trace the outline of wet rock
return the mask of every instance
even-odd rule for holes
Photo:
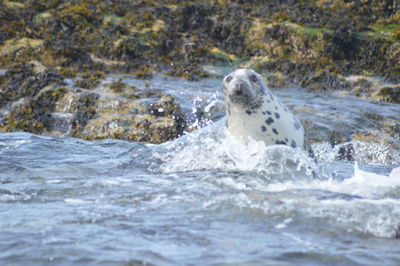
[[[31,0],[27,1],[7,1],[0,10],[0,61],[6,68],[16,62],[23,63],[36,60],[47,66],[56,65],[65,68],[73,68],[73,72],[96,71],[138,73],[138,77],[147,77],[156,67],[147,72],[140,69],[145,65],[157,65],[174,75],[191,79],[201,78],[199,70],[203,64],[216,62],[225,64],[236,63],[244,58],[264,57],[275,64],[278,69],[272,72],[288,73],[290,82],[295,79],[302,81],[310,73],[326,72],[332,75],[360,74],[364,69],[396,80],[400,72],[399,64],[398,23],[396,9],[386,9],[377,1],[359,2],[358,8],[354,8],[352,1],[320,1],[316,3],[304,1],[253,1],[251,6],[248,1],[216,1],[212,2],[194,1],[182,3],[175,1],[136,1],[132,2],[118,1],[52,1]],[[305,63],[312,72],[293,71],[292,66],[300,71]],[[215,59],[215,48],[222,52],[218,55],[231,55]],[[168,69],[171,63],[181,67]]]
[[[149,91],[145,94],[139,94],[134,97],[124,98],[108,96],[99,99],[96,106],[96,114],[95,118],[91,119],[79,136],[89,139],[117,138],[127,140],[156,143],[160,143],[177,138],[182,135],[185,127],[184,116],[179,106],[175,104],[172,96],[163,95],[158,92],[153,92]],[[132,101],[135,97],[136,101]]]
[[[374,85],[373,81],[365,77],[361,77],[363,76],[359,77],[350,77],[346,79],[350,85],[348,89],[349,89],[351,94],[359,97],[369,93],[372,89],[374,86]]]
[[[99,84],[100,83],[100,79],[104,77],[104,75],[102,72],[96,71],[98,72],[88,72],[79,76],[80,78],[81,79],[76,79],[74,83],[74,86],[87,89],[92,89],[96,88]]]
[[[308,88],[309,90],[318,91],[340,90],[344,90],[348,88],[349,86],[345,79],[338,76],[332,74],[327,71],[321,71],[323,72],[318,72],[302,80],[300,84],[304,87]]]
[[[36,95],[32,97],[22,98],[11,106],[10,111],[7,115],[7,123],[4,131],[10,132],[11,131],[25,131],[40,134],[52,130],[54,123],[51,114],[55,107],[56,102],[65,92],[65,88],[53,88],[49,87],[43,89]]]
[[[269,73],[268,84],[275,86],[300,86],[321,94],[334,90],[370,99],[399,103],[398,83],[400,75],[399,12],[394,6],[387,8],[378,1],[341,1],[227,1],[129,1],[52,1],[30,0],[0,2],[0,66],[9,70],[4,76],[0,76],[0,127],[4,130],[8,120],[14,117],[23,130],[52,131],[47,121],[53,121],[60,134],[80,135],[86,138],[117,136],[128,139],[147,139],[144,141],[158,141],[155,136],[146,138],[146,133],[158,131],[152,127],[157,124],[163,136],[177,136],[182,130],[182,118],[172,102],[161,100],[163,93],[127,85],[121,80],[109,86],[102,86],[103,76],[96,73],[132,73],[138,78],[151,79],[154,73],[162,72],[191,80],[198,80],[208,75],[204,70],[204,64],[217,64],[234,67],[253,67]],[[352,82],[344,77],[363,74],[385,76],[394,85],[376,84],[366,78],[362,81]],[[74,88],[62,85],[63,78],[74,78]],[[50,94],[58,88],[65,88],[63,95],[56,99]],[[36,106],[47,115],[41,115],[28,111]],[[329,140],[330,129],[325,126],[323,138]],[[25,125],[20,121],[38,122],[37,126]],[[384,127],[387,131],[396,130],[396,125]],[[33,60],[37,62],[34,67],[26,64]],[[25,64],[18,67],[12,67],[16,63]],[[49,104],[49,108],[44,110],[44,103]],[[44,96],[52,100],[45,103]],[[107,126],[100,130],[102,122]],[[115,133],[107,135],[113,129]],[[171,134],[165,132],[166,127]]]
[[[371,97],[373,100],[377,100],[395,103],[400,103],[400,84],[394,84],[392,85],[384,86],[376,89],[372,94]]]
[[[200,66],[196,64],[182,64],[184,65],[178,64],[173,64],[171,68],[166,74],[169,76],[182,77],[188,80],[193,81],[197,81],[201,78],[209,77],[208,76],[208,74],[204,72],[204,71],[201,66]]]
[[[5,75],[1,77],[1,81],[2,89],[0,92],[0,107],[11,103],[19,100],[26,97],[34,97],[44,88],[50,85],[54,85],[54,86],[63,84],[63,78],[56,72],[47,70],[44,66],[37,62],[35,62],[25,65],[17,65],[7,71]]]
[[[213,22],[209,17],[210,10],[208,9],[206,5],[198,4],[193,4],[177,9],[176,12],[178,14],[179,24],[179,30],[183,32],[187,32],[187,31],[200,29],[208,31],[211,29]]]
[[[339,150],[336,156],[335,155],[335,160],[341,160],[354,161],[354,147],[352,143],[349,143],[345,145],[340,145]]]
[[[90,122],[82,133],[81,136],[88,139],[97,139],[114,138],[135,141],[155,143],[161,143],[178,137],[183,133],[179,130],[179,125],[176,120],[167,117],[165,118],[157,118],[153,116],[139,115],[134,117],[126,118],[116,115],[109,114],[107,115],[102,115],[90,121]]]
[[[400,103],[400,84],[393,84],[389,83],[381,77],[354,76],[345,78],[349,85],[346,90],[345,94],[349,94],[371,100],[382,101],[394,103]]]
[[[85,65],[94,64],[89,54],[87,45],[85,41],[80,36],[76,34],[72,34],[71,36],[67,36],[63,35],[54,37],[56,38],[46,40],[45,45],[46,52],[50,60],[62,66],[74,66],[81,69]],[[50,63],[47,58],[43,58],[42,61]]]
[[[61,113],[53,112],[52,114],[51,112],[52,128],[52,135],[59,136],[67,136],[72,134],[73,127],[72,127],[74,119],[74,115],[70,113]]]
[[[127,85],[125,83],[124,84],[120,78],[119,80],[110,84],[110,89],[115,93],[121,93],[126,90]]]
[[[114,48],[112,52],[113,56],[114,54],[114,59],[122,60],[127,61],[133,60],[141,57],[142,53],[148,48],[145,42],[137,35],[138,36],[130,37],[124,37],[119,39],[113,44]]]
[[[244,46],[245,38],[244,30],[249,28],[251,22],[244,19],[245,13],[239,5],[235,4],[225,4],[224,8],[220,10],[215,21],[211,31],[211,37],[219,43],[221,48],[229,53],[238,54],[242,54],[245,48]]]
[[[332,53],[333,59],[337,60],[344,59],[351,60],[354,55],[358,52],[358,47],[357,46],[358,44],[357,39],[353,32],[353,31],[349,26],[345,25],[341,25],[336,31],[334,31],[332,38]]]
[[[39,39],[33,39],[24,37],[19,39],[18,38],[6,40],[0,48],[0,64],[4,66],[9,66],[15,63],[27,63],[32,60],[36,60],[41,59],[39,55],[43,52],[44,46],[44,41]]]
[[[101,86],[95,86],[87,88],[63,87],[63,78],[56,72],[49,70],[37,62],[26,65],[18,65],[8,71],[1,77],[0,98],[0,128],[0,132],[17,131],[26,131],[38,134],[74,136],[89,139],[114,138],[136,141],[159,143],[176,138],[183,134],[186,125],[184,116],[180,108],[174,101],[173,96],[165,95],[160,91],[147,88],[140,89],[126,84],[121,80]],[[101,72],[97,73],[90,73],[81,74],[78,80],[88,80],[95,79],[98,85],[104,76]]]
[[[77,97],[77,101],[71,106],[71,110],[74,114],[74,119],[73,124],[74,134],[76,134],[76,132],[81,132],[85,127],[91,118],[95,117],[97,111],[96,108],[96,103],[100,96],[96,93],[83,92]]]

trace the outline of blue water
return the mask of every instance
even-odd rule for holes
[[[334,160],[337,149],[324,142],[312,144],[318,158],[318,166],[301,151],[279,146],[266,147],[256,142],[245,143],[226,132],[223,119],[217,122],[210,120],[209,125],[173,141],[160,145],[149,145],[115,140],[87,141],[75,138],[39,136],[26,133],[14,133],[0,134],[0,265],[85,265],[89,264],[106,265],[312,265],[400,265],[400,163],[397,151],[386,145],[363,142],[354,142],[356,162]],[[295,106],[313,107],[317,112],[298,114],[304,117],[309,116],[319,123],[332,112],[342,117],[340,127],[358,125],[363,110],[377,110],[386,117],[393,118],[400,110],[399,106],[348,98],[339,100],[333,96],[319,96],[295,90],[289,91],[283,90],[276,92],[286,104],[296,111]],[[197,92],[206,106],[212,103],[214,115],[219,113],[220,96],[213,80],[207,88],[199,91],[196,84],[176,81],[178,85],[190,91],[189,96],[182,95],[181,101],[186,101],[186,111],[192,113],[195,124],[198,102],[190,101]],[[331,127],[337,126],[332,118],[327,124]],[[318,178],[312,175],[310,168],[318,172]],[[329,107],[338,106],[342,106],[336,111]]]

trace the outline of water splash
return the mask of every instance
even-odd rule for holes
[[[279,217],[275,227],[279,230],[301,226],[304,222],[314,224],[322,230],[336,234],[341,231],[363,235],[371,235],[376,237],[395,238],[400,237],[400,167],[393,169],[388,176],[382,175],[361,170],[357,164],[354,164],[354,176],[342,181],[333,179],[327,180],[309,180],[301,179],[267,183],[257,182],[257,177],[253,176],[249,179],[228,177],[215,181],[220,185],[226,187],[229,192],[220,194],[204,203],[207,208],[224,205],[232,205],[244,212],[261,213],[269,217]]]
[[[312,159],[307,156],[305,152],[300,149],[295,149],[282,145],[267,146],[262,142],[249,139],[235,137],[224,127],[225,121],[222,120],[217,123],[190,134],[180,139],[159,146],[153,154],[154,158],[161,161],[159,168],[153,164],[152,170],[167,173],[195,171],[201,170],[206,171],[215,170],[249,172],[256,173],[264,176],[267,180],[298,178],[303,175],[308,177],[312,176],[312,172],[316,167]]]
[[[356,141],[353,141],[333,146],[326,142],[313,144],[312,146],[318,160],[329,162],[335,161],[339,153],[341,148],[350,146],[354,149],[353,156],[354,161],[367,164],[384,165],[394,165],[392,166],[400,165],[400,151],[395,149],[386,143],[376,143]]]

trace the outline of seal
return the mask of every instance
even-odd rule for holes
[[[224,77],[223,82],[223,88],[227,118],[227,126],[230,132],[235,136],[250,137],[257,141],[262,141],[267,145],[287,145],[295,148],[299,147],[308,152],[311,157],[315,157],[311,148],[307,143],[303,127],[300,122],[287,107],[283,105],[279,98],[274,95],[266,86],[260,74],[250,69],[238,69]]]

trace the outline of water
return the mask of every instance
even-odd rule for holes
[[[40,264],[77,265],[81,264],[126,265],[183,265],[187,264],[202,265],[395,265],[400,264],[400,162],[396,150],[387,145],[362,142],[354,142],[356,162],[334,160],[337,149],[323,142],[313,145],[318,158],[318,166],[302,152],[281,146],[265,147],[260,143],[251,141],[247,144],[229,134],[224,128],[223,119],[213,123],[214,119],[220,118],[221,100],[217,80],[208,80],[203,84],[156,78],[151,84],[180,97],[179,99],[197,127],[210,124],[179,139],[160,145],[149,145],[115,140],[89,141],[65,137],[48,137],[22,133],[0,134],[0,265]],[[348,125],[343,131],[362,126],[369,127],[375,126],[362,113],[377,111],[387,119],[398,118],[400,106],[332,96],[323,97],[296,90],[285,90],[276,92],[288,106],[313,108],[316,112],[298,112],[299,116],[310,117],[319,124],[328,116],[327,126],[341,128]],[[330,113],[335,113],[341,118],[334,120]],[[197,113],[201,107],[203,111],[201,117]],[[131,83],[140,82],[127,77]]]

